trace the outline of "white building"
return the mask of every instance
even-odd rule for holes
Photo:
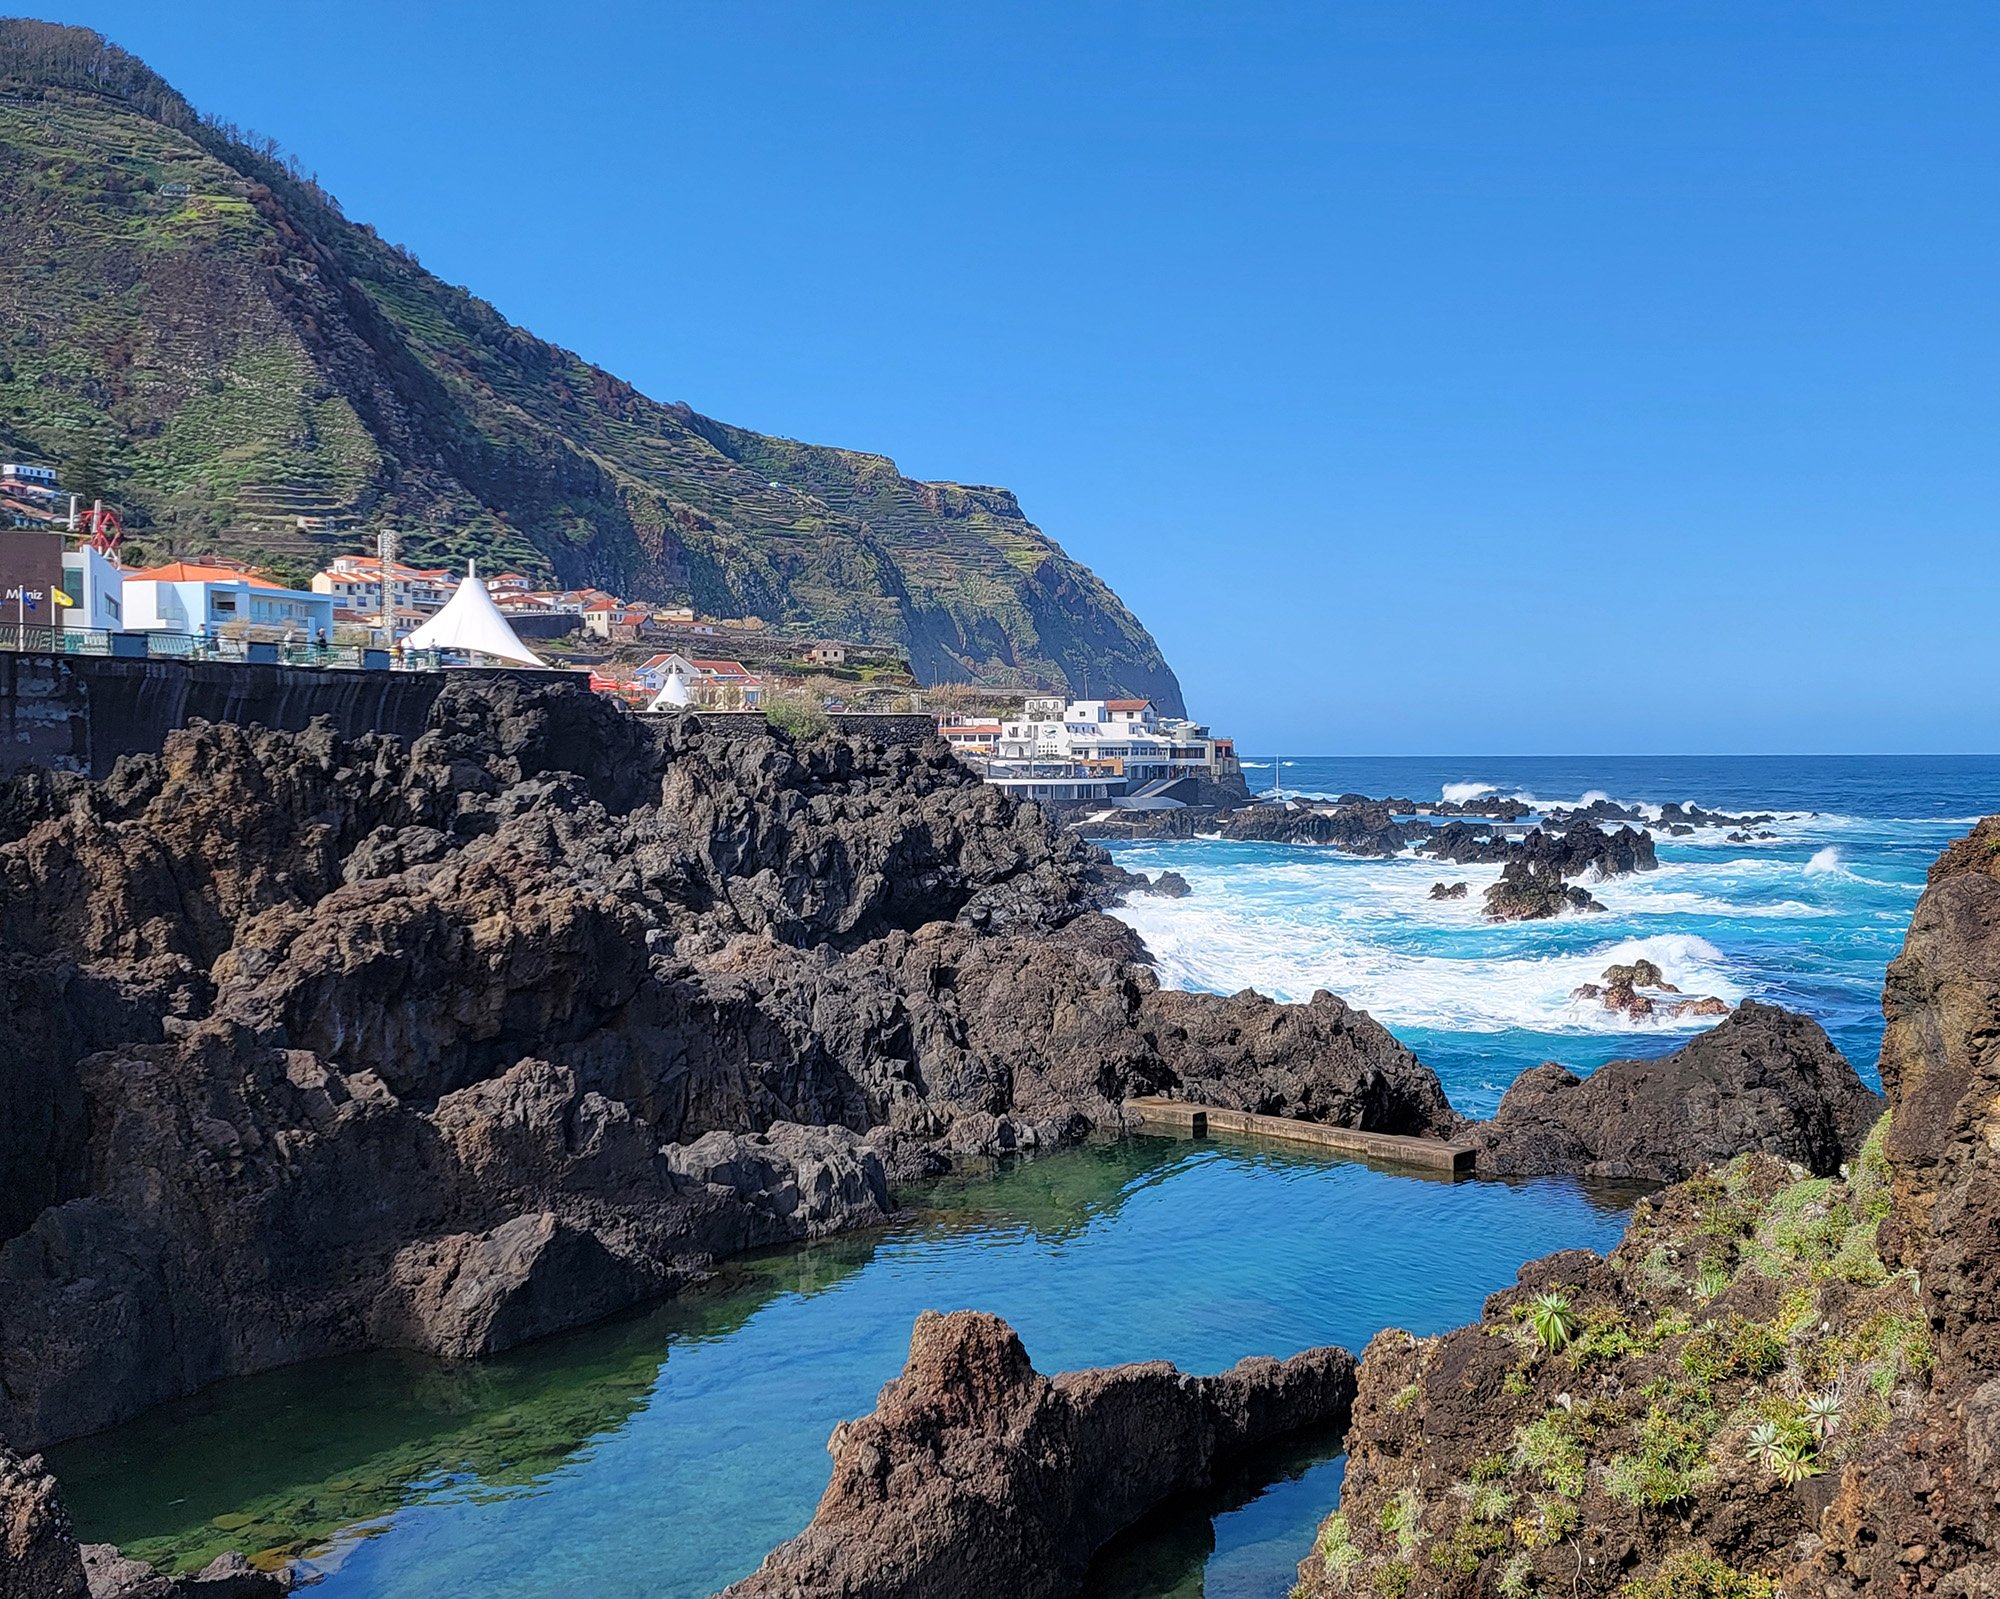
[[[940,722],[940,734],[987,780],[1025,798],[1074,801],[1127,799],[1187,777],[1226,781],[1241,777],[1232,740],[1215,737],[1206,727],[1183,718],[1160,717],[1151,702],[1141,699],[1081,700],[1047,697],[1028,699],[1020,715],[998,722],[952,718]]]
[[[377,615],[383,611],[383,570],[379,557],[366,555],[345,555],[337,557],[311,579],[312,592],[332,596],[338,609]],[[391,609],[397,613],[414,612],[421,617],[431,616],[443,608],[456,589],[456,578],[449,568],[423,569],[392,561],[389,572]]]
[[[212,636],[250,631],[276,640],[289,633],[306,642],[331,638],[336,600],[330,594],[292,590],[243,570],[178,561],[124,574],[123,588],[124,627],[129,630],[158,630]]]
[[[63,589],[77,604],[63,611],[64,628],[115,631],[126,631],[123,585],[126,573],[118,563],[87,543],[82,548],[62,552]]]

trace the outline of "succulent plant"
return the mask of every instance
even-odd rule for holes
[[[1837,1389],[1830,1388],[1809,1395],[1802,1401],[1802,1410],[1805,1421],[1815,1437],[1823,1442],[1829,1438],[1838,1427],[1842,1416],[1843,1402]]]
[[[1777,1425],[1769,1420],[1757,1424],[1751,1428],[1746,1444],[1746,1455],[1753,1462],[1775,1471],[1775,1459],[1783,1444],[1781,1433]]]
[[[1797,1483],[1818,1473],[1817,1458],[1811,1449],[1800,1443],[1785,1443],[1778,1446],[1770,1463],[1770,1469],[1779,1480],[1789,1485]]]
[[[1530,1302],[1527,1320],[1538,1342],[1549,1352],[1558,1352],[1573,1340],[1577,1327],[1577,1320],[1568,1297],[1558,1292],[1549,1291],[1538,1295]]]

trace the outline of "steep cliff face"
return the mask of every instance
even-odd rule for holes
[[[1342,1503],[1299,1570],[1306,1595],[1462,1596],[1595,1595],[1625,1599],[1780,1599],[1780,1595],[1933,1594],[1959,1599],[2000,1592],[2000,975],[2000,818],[1989,818],[1939,859],[1884,990],[1886,1115],[1840,1178],[1752,1155],[1696,1177],[1639,1206],[1625,1240],[1607,1261],[1578,1251],[1530,1264],[1476,1326],[1428,1340],[1388,1331],[1364,1355]]]
[[[1178,713],[1181,690],[1155,643],[1107,587],[1026,519],[1007,491],[908,480],[886,458],[767,437],[661,402],[509,323],[488,304],[425,273],[414,257],[343,217],[328,195],[276,156],[207,123],[145,66],[86,30],[0,20],[0,453],[63,463],[73,479],[102,479],[154,549],[224,549],[301,564],[354,545],[359,527],[396,526],[413,556],[443,560],[470,555],[640,597],[689,597],[702,608],[906,647],[923,681],[1045,682],[1146,695]]]

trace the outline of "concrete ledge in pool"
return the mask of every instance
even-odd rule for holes
[[[1278,1139],[1366,1157],[1388,1163],[1455,1175],[1472,1172],[1477,1151],[1470,1143],[1380,1133],[1168,1099],[1148,1097],[1124,1100],[1123,1109],[1142,1129],[1176,1131],[1200,1138],[1217,1132]]]

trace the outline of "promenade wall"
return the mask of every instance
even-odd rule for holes
[[[121,755],[158,752],[167,734],[195,719],[299,730],[323,715],[345,736],[381,731],[408,742],[423,732],[431,706],[449,677],[493,677],[497,672],[472,667],[429,672],[297,667],[261,663],[59,655],[0,651],[0,776],[32,764],[102,777]],[[844,735],[884,742],[917,742],[935,735],[935,723],[926,715],[854,715],[830,718]],[[760,714],[702,715],[703,723],[761,733],[766,723]],[[570,671],[518,672],[507,674],[580,685],[578,675]]]

